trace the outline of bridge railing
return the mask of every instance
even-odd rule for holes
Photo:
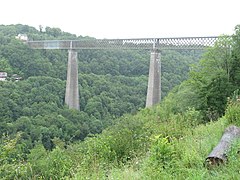
[[[54,40],[32,41],[28,41],[29,48],[38,49],[159,49],[163,50],[168,49],[201,49],[213,46],[219,37],[215,36],[210,37],[195,37],[173,38],[153,38],[131,39],[104,39],[82,40]],[[231,38],[230,36],[226,37],[227,39]]]

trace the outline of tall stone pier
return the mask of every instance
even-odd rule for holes
[[[70,49],[69,51],[68,49],[68,59],[67,76],[66,88],[65,97],[65,104],[71,109],[75,109],[79,110],[80,109],[79,102],[79,97],[78,80],[78,69],[77,56],[77,52],[74,50]]]
[[[153,49],[151,52],[150,63],[149,70],[148,85],[146,103],[146,107],[150,107],[160,102],[161,98],[161,66],[160,57],[160,53],[157,49]]]

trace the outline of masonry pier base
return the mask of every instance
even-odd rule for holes
[[[68,50],[68,58],[67,75],[66,89],[65,96],[65,104],[71,109],[73,109],[80,110],[79,99],[78,79],[78,69],[77,56],[77,52],[73,50]]]
[[[146,103],[146,107],[151,107],[156,104],[160,102],[161,98],[161,66],[160,57],[160,53],[157,49],[153,49],[151,52],[150,63],[149,70],[148,85]]]

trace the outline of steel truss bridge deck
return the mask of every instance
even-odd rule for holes
[[[165,50],[176,49],[203,49],[207,47],[212,47],[219,38],[218,36],[213,36],[209,37],[192,37],[170,38],[151,38],[129,39],[99,39],[77,40],[53,40],[31,41],[27,42],[31,49],[36,49],[91,49],[150,49],[148,50],[155,49]],[[231,39],[231,36],[220,37],[222,38]]]

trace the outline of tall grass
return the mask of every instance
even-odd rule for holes
[[[123,180],[128,179],[130,180],[147,179],[237,179],[240,177],[238,152],[240,141],[235,142],[229,152],[229,160],[226,164],[210,169],[204,166],[205,159],[212,150],[218,143],[226,127],[231,124],[239,123],[240,108],[238,103],[230,103],[226,111],[226,115],[217,121],[204,124],[199,124],[201,117],[200,113],[194,109],[189,109],[182,113],[174,114],[170,112],[166,113],[166,109],[163,105],[155,107],[151,109],[144,109],[134,116],[127,115],[119,119],[118,123],[107,129],[101,134],[85,139],[85,141],[69,145],[67,148],[56,145],[57,147],[52,151],[47,151],[41,146],[37,146],[29,153],[27,161],[19,161],[11,162],[7,161],[9,155],[13,155],[4,151],[4,147],[12,144],[11,141],[7,142],[1,151],[1,158],[6,159],[0,167],[1,171],[13,179],[99,179],[116,179]],[[11,145],[12,153],[17,155],[17,151]],[[11,172],[7,172],[10,166]]]

